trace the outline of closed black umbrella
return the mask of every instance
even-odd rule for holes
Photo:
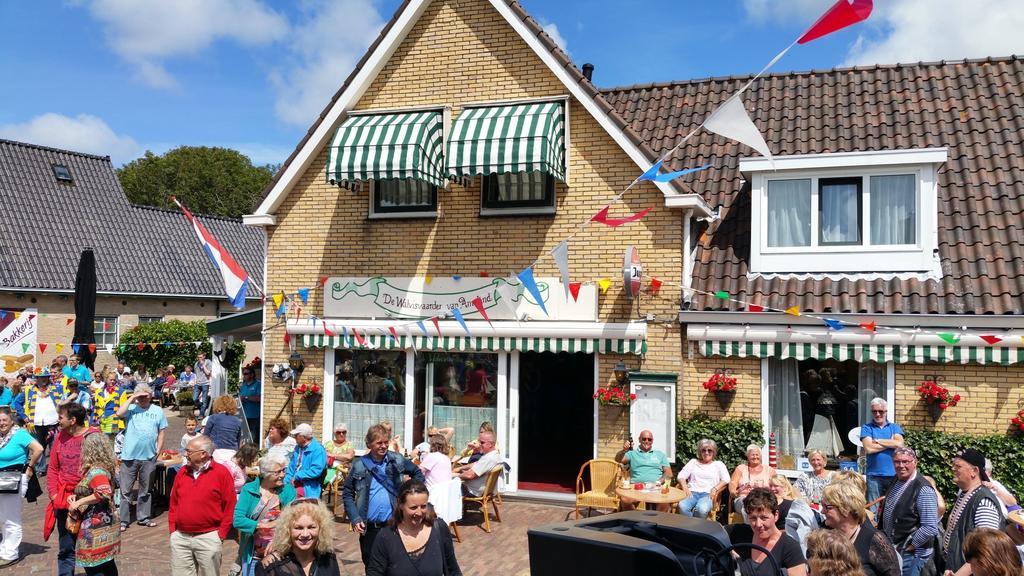
[[[95,255],[92,249],[86,249],[82,251],[76,276],[74,306],[75,310],[75,327],[72,343],[79,345],[79,354],[81,361],[88,369],[93,370],[96,356],[95,352],[90,351],[88,344],[95,344],[95,327],[96,287],[97,283]]]

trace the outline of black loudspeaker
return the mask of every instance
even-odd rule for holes
[[[677,575],[700,576],[732,576],[735,567],[727,551],[730,541],[723,527],[715,522],[675,514],[647,511],[632,511],[542,526],[528,531],[531,576],[563,576],[567,574],[630,576],[673,576]]]

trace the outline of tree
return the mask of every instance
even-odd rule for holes
[[[143,157],[126,164],[118,170],[118,176],[129,200],[134,203],[165,208],[175,208],[169,197],[175,196],[193,213],[238,217],[251,212],[274,173],[272,166],[254,167],[249,158],[234,150],[215,147],[180,146],[159,156],[147,151]]]

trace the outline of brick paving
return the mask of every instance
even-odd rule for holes
[[[572,517],[572,508],[507,500],[500,506],[503,522],[491,522],[492,533],[488,534],[481,527],[482,517],[473,505],[458,526],[462,541],[454,546],[464,574],[516,576],[529,574],[529,566],[526,534],[529,527],[561,521]],[[169,575],[169,539],[165,504],[158,502],[154,506],[156,528],[146,528],[134,525],[122,536],[122,550],[117,562],[120,574],[124,576]],[[24,504],[24,539],[21,547],[22,561],[9,568],[0,569],[0,574],[54,574],[56,565],[56,532],[47,543],[42,541],[42,524],[46,503],[42,499],[34,504]],[[365,573],[359,555],[358,538],[345,524],[338,522],[335,526],[335,548],[344,576],[361,576]],[[179,439],[184,426],[174,412],[168,412],[169,423],[168,446],[173,445],[170,439]],[[237,544],[228,540],[224,545],[224,575],[237,555]]]

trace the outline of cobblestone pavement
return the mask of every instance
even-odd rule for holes
[[[514,576],[529,574],[527,528],[572,518],[572,508],[506,500],[500,507],[503,522],[491,522],[492,533],[488,534],[481,527],[482,517],[475,506],[468,509],[458,527],[463,541],[454,546],[464,574]],[[158,501],[154,506],[156,527],[150,528],[133,525],[122,537],[122,550],[117,562],[121,576],[164,576],[169,574],[169,541],[166,506]],[[45,497],[33,504],[24,504],[24,537],[21,549],[23,560],[8,568],[0,569],[0,575],[15,574],[56,574],[56,532],[47,543],[42,540],[42,523],[46,505]],[[365,573],[359,555],[358,538],[345,524],[338,522],[335,526],[335,548],[344,576],[361,576]],[[237,545],[231,540],[224,543],[224,575],[237,555]],[[168,412],[170,426],[168,438],[180,438],[183,425],[174,412]]]

